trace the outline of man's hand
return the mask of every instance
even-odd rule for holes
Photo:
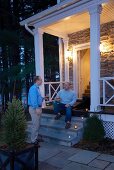
[[[60,97],[56,97],[55,100],[56,101],[60,102],[61,98]]]
[[[70,107],[70,104],[66,104],[65,107]]]
[[[42,111],[42,108],[37,108],[36,110],[36,114],[39,115],[41,115]]]

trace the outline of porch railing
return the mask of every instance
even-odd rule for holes
[[[62,90],[63,84],[65,82],[44,82],[45,94],[45,100],[48,101],[53,101],[56,95],[61,88]]]
[[[100,78],[100,86],[101,90],[100,88],[101,94],[101,98],[100,105],[103,106],[114,106],[114,77],[102,77],[104,78]]]

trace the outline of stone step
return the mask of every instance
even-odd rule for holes
[[[41,127],[39,131],[39,136],[41,136],[43,140],[47,142],[51,142],[57,144],[63,145],[66,146],[72,146],[77,143],[82,139],[83,132],[83,128],[79,128],[75,130],[75,132],[70,131],[72,130],[66,129],[63,130],[51,128]],[[28,137],[27,142],[30,142],[30,132],[29,130],[27,131]]]
[[[56,120],[58,121],[49,121],[45,120],[47,121],[43,120],[41,122],[41,126],[50,128],[55,129],[64,130],[65,128],[65,123],[59,120],[60,121]],[[74,126],[77,125],[78,127],[78,129],[83,128],[83,124],[78,122],[74,123],[73,121],[72,123],[72,127],[71,125],[70,131],[76,132],[75,131]]]
[[[55,129],[51,129],[43,127],[41,127],[39,132],[39,136],[40,134],[44,140],[44,141],[51,142],[53,143],[62,145],[67,146],[72,146],[77,143],[82,139],[83,129],[77,130],[74,133],[69,130],[66,129],[62,131],[60,130]]]
[[[91,88],[87,89],[86,88],[85,93],[89,93],[90,95],[90,89]]]
[[[73,117],[72,120],[71,128],[69,129],[65,129],[65,116],[62,116],[60,120],[56,120],[54,119],[55,115],[47,114],[42,114],[40,130],[39,131],[39,135],[45,140],[43,141],[52,142],[58,144],[67,146],[71,146],[75,144],[80,140],[82,139],[83,129],[84,124],[86,119],[84,117],[83,119],[78,117]],[[28,123],[27,134],[28,132],[28,137],[27,141],[29,142],[30,141],[31,125],[31,121],[29,121]],[[77,127],[75,130],[75,125],[77,125]]]
[[[90,82],[87,86],[87,89],[90,89]]]
[[[90,93],[85,93],[84,92],[83,97],[90,97]]]
[[[80,122],[84,123],[86,119],[87,118],[82,117],[78,117],[74,116],[76,117],[72,117],[72,122]],[[56,115],[52,114],[43,113],[42,115],[42,119],[45,118],[46,119],[50,119],[54,120],[55,116]],[[63,121],[64,123],[65,118],[64,114],[59,121]]]
[[[43,119],[45,120],[41,120],[41,125],[39,126],[44,127],[49,129],[53,129],[61,131],[67,130],[65,128],[65,122],[64,122],[60,120],[47,120]],[[83,123],[79,122],[76,122],[72,121],[71,128],[69,130],[72,132],[76,132],[76,130],[81,130],[79,129],[83,128]],[[28,124],[28,131],[32,130],[31,129],[31,127],[32,123],[30,121]],[[77,128],[77,129],[74,128],[76,124]]]

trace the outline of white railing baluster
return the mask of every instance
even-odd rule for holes
[[[49,84],[49,99],[51,99],[51,84]]]
[[[103,81],[103,103],[99,105],[104,106],[114,106],[114,102],[110,103],[108,102],[111,102],[111,99],[113,102],[114,98],[114,85],[112,84],[110,84],[112,83],[108,81],[110,81],[114,82],[114,77],[104,77],[100,78],[100,81]],[[111,93],[109,98],[109,95],[107,101],[106,98],[107,97],[106,94],[106,89],[107,91],[109,86],[111,90],[112,88],[112,95]],[[107,84],[107,89],[106,87]]]
[[[112,96],[111,97],[105,104],[109,103],[114,97],[114,95]]]
[[[48,101],[50,101],[54,100],[54,96],[58,93],[60,87],[61,89],[62,85],[64,82],[44,82],[44,85],[48,85],[48,89],[49,93],[48,95],[49,99]],[[56,88],[52,85],[57,85],[57,87]],[[55,93],[52,93],[52,89],[54,92]],[[46,94],[45,95],[47,98]],[[45,91],[45,93],[46,93],[46,92]]]
[[[112,86],[107,80],[106,82],[114,91],[114,86]]]
[[[51,98],[53,101],[53,97],[55,96],[55,93],[56,95],[60,86],[59,84],[58,86]]]
[[[103,104],[105,104],[105,80],[103,80]]]

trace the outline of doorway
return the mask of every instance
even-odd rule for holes
[[[90,83],[90,48],[86,49],[80,50],[78,52],[78,98],[82,98],[85,92],[90,84],[89,81]]]

